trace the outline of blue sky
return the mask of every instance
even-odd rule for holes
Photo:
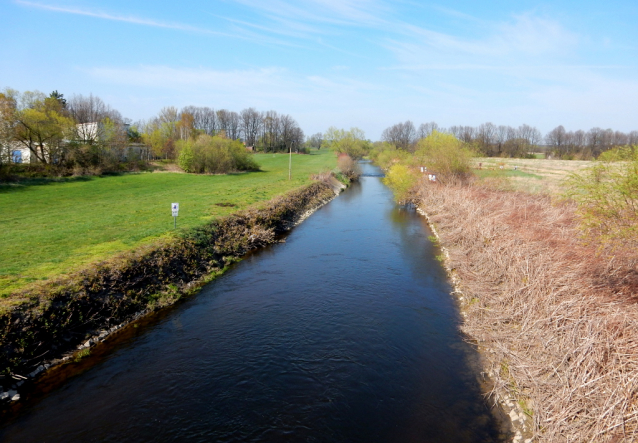
[[[387,126],[410,119],[417,125],[435,120],[440,126],[475,125],[486,122],[516,126],[524,123],[538,127],[544,133],[562,123],[568,130],[587,129],[596,126],[625,131],[638,130],[638,1],[543,1],[460,1],[434,2],[367,0],[242,0],[162,2],[75,0],[0,0],[0,87],[49,92],[55,89],[66,95],[94,93],[131,120],[152,118],[163,106],[197,105],[238,111],[249,106],[293,115],[308,135],[333,126],[362,128],[370,139],[376,140]]]

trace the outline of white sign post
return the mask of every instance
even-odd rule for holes
[[[172,203],[171,206],[172,211],[172,215],[174,218],[174,228],[176,228],[176,218],[178,217],[179,207],[179,203]]]

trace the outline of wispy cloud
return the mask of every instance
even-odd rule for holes
[[[226,37],[238,40],[249,41],[261,45],[270,45],[294,47],[300,47],[302,46],[289,40],[276,39],[256,32],[251,32],[245,28],[249,26],[262,31],[267,30],[263,27],[255,26],[236,20],[229,19],[230,22],[236,22],[235,29],[229,29],[228,32],[217,31],[209,29],[176,22],[169,22],[148,18],[120,14],[99,10],[95,10],[67,7],[34,2],[26,0],[14,0],[16,4],[32,8],[62,13],[92,17],[107,20],[134,24],[200,34]]]
[[[578,36],[564,29],[558,22],[538,17],[528,14],[513,16],[512,21],[493,23],[491,27],[493,31],[487,35],[473,39],[447,33],[437,32],[414,25],[406,25],[402,28],[406,34],[415,38],[404,41],[394,41],[397,52],[402,56],[401,51],[428,53],[433,52],[450,56],[457,55],[483,57],[487,56],[492,57],[530,56],[563,54],[573,49],[578,44]]]
[[[114,83],[132,85],[136,86],[179,89],[188,88],[197,89],[233,91],[243,89],[256,90],[260,88],[276,86],[284,83],[285,69],[279,68],[267,68],[244,70],[230,70],[226,71],[202,68],[178,68],[167,66],[143,65],[134,67],[126,68],[96,67],[87,71],[90,75],[98,79]]]
[[[386,21],[383,17],[392,10],[386,3],[380,0],[305,0],[294,2],[282,0],[273,0],[265,2],[260,0],[235,0],[236,2],[252,9],[261,11],[273,17],[281,17],[309,23],[324,23],[342,25],[357,25],[366,26],[377,25]]]
[[[218,35],[229,35],[220,32],[181,23],[169,22],[165,22],[147,18],[115,14],[102,11],[59,6],[33,2],[22,0],[15,0],[15,3],[24,6],[44,10],[91,17],[107,20],[123,22],[140,25],[177,30],[196,33]]]

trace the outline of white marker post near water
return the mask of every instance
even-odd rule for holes
[[[172,215],[174,218],[174,228],[176,228],[176,220],[178,215],[179,209],[179,203],[172,203],[171,206],[172,211]]]

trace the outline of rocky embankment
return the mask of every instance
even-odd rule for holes
[[[30,288],[11,297],[13,305],[0,315],[0,353],[1,383],[0,399],[7,401],[19,400],[21,387],[53,365],[63,363],[78,355],[130,322],[140,318],[150,312],[174,303],[185,294],[192,293],[219,274],[249,251],[278,241],[277,236],[288,230],[314,210],[328,202],[341,190],[332,182],[316,182],[302,189],[274,199],[261,207],[241,212],[188,231],[177,238],[168,239],[118,256],[65,277]]]

